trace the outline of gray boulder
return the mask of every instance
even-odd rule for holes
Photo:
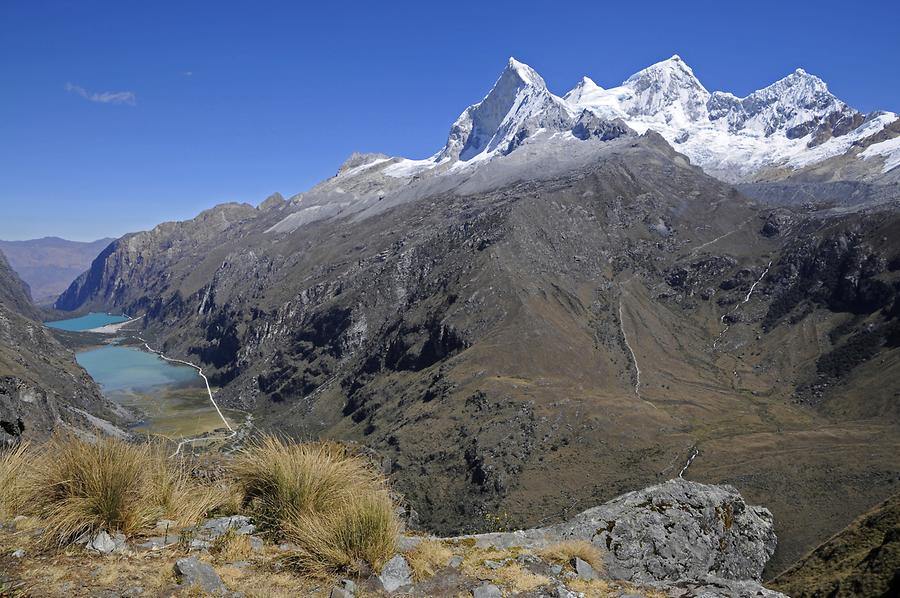
[[[401,555],[397,554],[388,561],[384,566],[381,573],[378,578],[383,586],[385,592],[389,594],[400,588],[412,584],[412,571],[405,558]]]
[[[254,534],[256,528],[248,517],[237,515],[236,516],[224,517],[206,520],[196,528],[196,535],[202,539],[207,540],[213,540],[225,534],[230,529],[236,533],[242,535]]]
[[[659,581],[696,580],[712,576],[725,579],[758,581],[768,559],[774,551],[776,543],[772,515],[767,509],[747,505],[736,489],[730,486],[708,485],[681,479],[674,479],[659,485],[626,494],[600,506],[583,512],[571,520],[542,530],[543,534],[562,539],[580,539],[590,541],[602,549],[608,574],[612,577],[641,583]]]
[[[87,545],[88,549],[104,554],[109,554],[116,550],[116,543],[112,537],[104,530],[101,530],[91,539]]]
[[[226,592],[226,588],[223,582],[211,565],[200,561],[195,557],[177,559],[174,569],[176,577],[180,584],[189,588],[193,587],[211,594],[222,594]]]
[[[472,591],[473,598],[502,598],[502,594],[499,588],[495,585],[487,583],[486,582]]]
[[[608,577],[644,584],[660,583],[662,587],[670,587],[675,583],[695,583],[694,587],[723,587],[721,596],[738,596],[736,587],[757,587],[765,564],[775,549],[776,541],[771,513],[765,508],[747,505],[735,488],[725,485],[707,485],[678,478],[655,486],[622,495],[600,506],[585,511],[566,522],[546,527],[513,532],[483,534],[460,537],[473,541],[478,548],[510,549],[516,547],[534,549],[565,540],[585,540],[597,545],[603,554]]]
[[[650,585],[673,595],[685,595],[697,598],[790,598],[783,594],[763,587],[759,582],[750,580],[732,580],[711,576],[698,580],[683,580],[672,583],[655,583]]]
[[[575,571],[579,578],[587,581],[599,578],[593,567],[588,563],[580,558],[576,557],[575,556],[573,564]]]

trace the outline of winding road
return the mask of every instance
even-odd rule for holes
[[[168,357],[163,353],[150,347],[148,342],[143,338],[135,336],[135,338],[143,343],[145,348],[150,352],[167,361],[182,364],[196,369],[198,373],[204,380],[209,399],[219,416],[230,433],[224,436],[218,437],[214,437],[206,436],[181,440],[178,444],[176,450],[170,457],[177,456],[185,444],[197,442],[202,440],[219,439],[227,440],[236,436],[237,432],[230,424],[224,416],[213,396],[209,382],[201,367],[189,362],[182,360]]]

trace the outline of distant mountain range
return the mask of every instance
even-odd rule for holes
[[[543,78],[530,67],[512,58],[485,98],[465,109],[451,127],[445,146],[423,161],[377,154],[355,154],[342,166],[336,176],[290,199],[295,208],[287,219],[273,227],[272,232],[285,232],[312,221],[353,213],[370,214],[401,203],[452,189],[465,194],[488,189],[516,180],[551,177],[574,166],[603,158],[595,142],[650,133],[657,134],[704,172],[728,183],[852,181],[867,184],[900,184],[900,122],[896,113],[884,111],[863,114],[831,94],[823,80],[801,69],[741,99],[727,92],[709,92],[678,55],[638,71],[619,86],[603,89],[586,76],[562,98],[549,91]]]
[[[71,241],[55,237],[46,237],[38,239],[17,241],[0,241],[0,249],[6,256],[11,266],[28,286],[36,304],[50,304],[80,274],[88,269],[92,261],[114,239],[105,238],[90,242]]]

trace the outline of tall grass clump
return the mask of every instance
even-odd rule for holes
[[[394,553],[399,532],[399,524],[384,476],[363,458],[351,454],[342,446],[332,443],[314,443],[292,444],[268,435],[239,454],[233,466],[233,474],[244,495],[245,505],[255,517],[258,524],[275,536],[293,542],[298,547],[288,560],[306,574],[326,574],[338,571],[363,570],[366,566],[377,568]]]
[[[114,438],[105,438],[92,442],[70,435],[55,435],[38,453],[26,492],[32,512],[44,520],[47,543],[65,544],[84,533],[92,533],[102,529],[132,534],[153,526],[160,518],[172,519],[184,525],[193,523],[226,499],[219,496],[219,489],[193,481],[186,470],[183,462],[168,458],[162,445],[153,443],[133,444]]]
[[[0,449],[0,517],[6,518],[21,514],[24,506],[28,502],[25,494],[26,478],[30,468],[30,453],[26,444],[22,443],[12,447]]]

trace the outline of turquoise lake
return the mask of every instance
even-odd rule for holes
[[[98,384],[107,399],[142,413],[143,418],[131,427],[137,431],[176,438],[200,435],[220,428],[224,425],[209,399],[205,383],[194,368],[169,362],[152,353],[136,347],[128,347],[115,344],[122,339],[110,337],[110,344],[76,353],[76,360]],[[101,313],[91,313],[81,317],[44,323],[49,327],[72,332],[84,331],[129,320],[124,316]],[[233,421],[232,413],[225,412],[226,417]]]
[[[128,390],[141,391],[164,385],[187,385],[194,383],[202,392],[203,398],[206,399],[205,385],[195,369],[185,366],[174,365],[149,352],[133,348],[111,345],[82,352],[76,354],[76,360],[89,373],[105,392]]]
[[[125,316],[102,313],[91,313],[77,318],[47,322],[44,324],[49,327],[69,331],[83,331],[128,320]]]
[[[112,345],[76,353],[76,359],[98,384],[105,397],[119,404],[136,409],[143,414],[143,419],[132,427],[137,431],[153,434],[159,434],[174,438],[199,435],[222,427],[223,423],[209,400],[205,383],[194,368],[170,363],[149,352],[136,348]],[[231,414],[225,413],[232,420]]]

